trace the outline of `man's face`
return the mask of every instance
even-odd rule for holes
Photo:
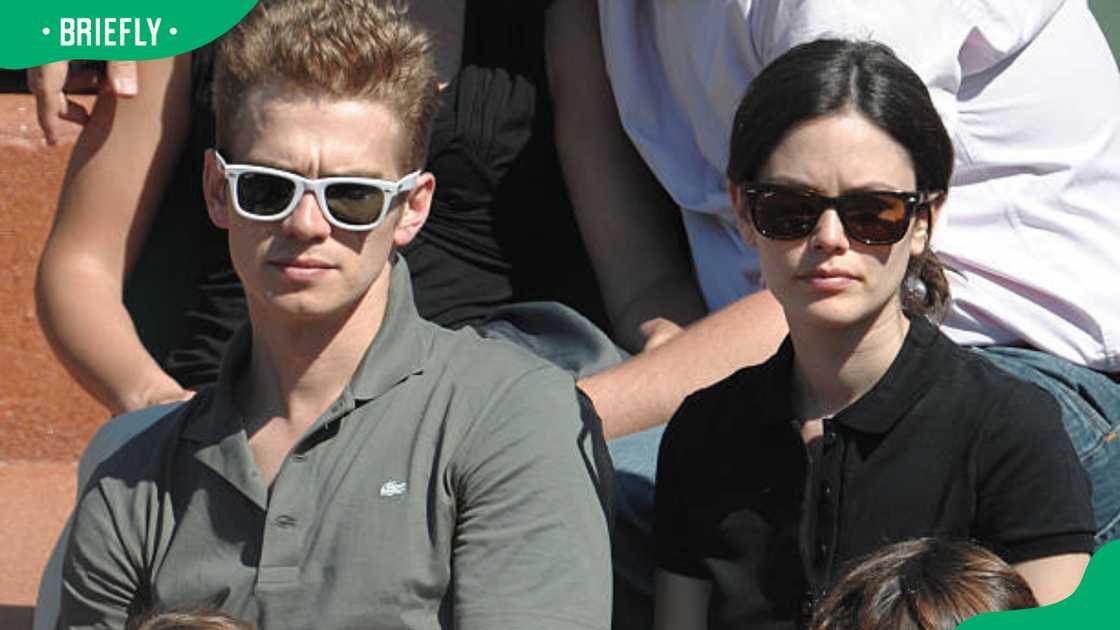
[[[206,164],[206,190],[211,219],[220,227],[228,229],[231,260],[243,284],[250,307],[297,319],[343,315],[371,300],[382,299],[388,290],[388,262],[391,248],[409,243],[425,221],[435,181],[430,174],[422,174],[414,191],[398,194],[383,221],[371,231],[351,231],[330,225],[312,190],[305,191],[293,212],[282,220],[267,222],[244,218],[235,212],[228,184],[212,152]],[[395,113],[377,102],[286,97],[277,89],[261,88],[250,91],[237,122],[240,128],[223,158],[229,163],[266,166],[311,178],[350,176],[395,181],[406,175],[402,166],[404,133]]]

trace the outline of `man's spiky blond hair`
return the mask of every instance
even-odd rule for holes
[[[421,168],[425,162],[432,121],[438,105],[438,83],[430,38],[424,30],[407,19],[405,7],[393,0],[263,0],[222,40],[215,70],[213,92],[219,146],[229,146],[238,125],[240,109],[251,89],[267,86],[291,89],[296,96],[375,101],[389,108],[400,119],[405,143],[401,166],[408,170]]]

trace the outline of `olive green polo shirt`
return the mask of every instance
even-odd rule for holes
[[[597,496],[589,436],[581,420],[572,377],[509,344],[482,339],[470,331],[451,332],[421,319],[416,313],[406,266],[394,264],[386,320],[348,386],[288,455],[271,487],[265,487],[254,463],[231,386],[247,364],[252,335],[243,329],[230,347],[219,382],[136,437],[100,467],[80,501],[65,561],[61,628],[123,628],[130,611],[193,604],[212,605],[259,624],[263,630],[318,630],[370,628],[559,629],[610,627],[610,553],[605,516]]]

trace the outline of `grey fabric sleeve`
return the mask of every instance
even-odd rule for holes
[[[122,526],[129,530],[129,523],[119,523],[110,509],[104,481],[95,481],[89,487],[75,511],[73,527],[64,558],[62,573],[62,593],[58,627],[62,629],[106,629],[119,630],[125,627],[130,609],[137,600],[141,585],[140,573],[135,558],[126,548]]]
[[[610,627],[611,587],[610,547],[606,521],[593,481],[593,463],[581,446],[587,442],[586,430],[580,418],[572,377],[551,367],[530,371],[495,394],[457,453],[451,471],[458,512],[452,563],[456,627],[465,630],[491,630],[533,628],[539,630],[606,629]]]

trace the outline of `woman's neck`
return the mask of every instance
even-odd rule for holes
[[[790,331],[795,351],[793,383],[793,405],[795,413],[802,421],[812,421],[833,416],[860,398],[882,378],[901,349],[910,325],[909,321],[900,310],[891,310],[869,321],[839,329],[817,327],[790,320]]]

